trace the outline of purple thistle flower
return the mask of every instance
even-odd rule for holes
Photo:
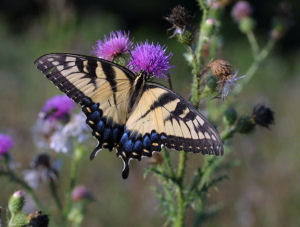
[[[249,17],[252,13],[252,8],[250,4],[246,1],[238,1],[234,6],[231,13],[233,18],[236,20],[234,21],[239,21],[244,18]]]
[[[14,145],[12,138],[9,136],[4,134],[0,134],[0,157],[4,155],[5,154],[7,154],[9,149],[11,149]]]
[[[169,63],[171,56],[172,58],[172,52],[167,55],[166,54],[166,47],[162,46],[157,43],[155,46],[153,42],[150,45],[147,40],[145,43],[137,44],[135,48],[131,53],[131,59],[128,65],[129,68],[136,73],[144,72],[148,75],[153,75],[157,77],[158,78],[162,78],[166,79],[168,78],[167,73],[172,67]]]
[[[49,99],[45,104],[42,111],[42,117],[46,118],[44,119],[57,120],[64,120],[68,119],[69,116],[71,111],[75,108],[75,104],[70,98],[65,95],[58,95]]]
[[[93,51],[94,53],[97,57],[112,61],[114,58],[124,53],[129,53],[132,43],[129,38],[129,33],[127,33],[120,31],[116,31],[118,32],[111,32],[109,37],[105,36],[104,37],[104,41],[99,40],[97,41],[97,45],[95,46]]]

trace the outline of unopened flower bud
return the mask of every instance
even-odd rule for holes
[[[253,110],[252,117],[255,123],[255,124],[259,125],[263,127],[269,128],[270,125],[274,123],[274,112],[269,108],[263,105],[256,105]]]
[[[186,30],[185,29],[184,33],[180,34],[177,34],[177,38],[179,42],[185,45],[189,45],[187,46],[191,45],[193,38],[192,33]]]
[[[247,134],[253,131],[253,130],[255,126],[255,124],[253,120],[250,116],[244,116],[246,115],[242,116],[238,119],[236,126],[236,131],[243,134]]]
[[[239,28],[242,33],[247,33],[253,30],[253,29],[255,25],[255,23],[253,19],[249,17],[245,18],[243,18],[240,22],[239,24]]]
[[[238,1],[234,6],[231,13],[234,20],[238,22],[243,19],[246,18],[250,17],[252,13],[252,8],[250,4],[246,1]]]
[[[229,125],[233,125],[234,124],[236,120],[238,115],[236,111],[233,107],[231,107],[227,109],[224,114],[224,119],[223,117],[225,124]]]
[[[8,204],[9,211],[14,214],[15,214],[21,211],[25,203],[25,192],[20,190],[18,191],[16,191],[10,198]]]
[[[86,199],[92,199],[93,196],[92,195],[90,192],[85,186],[81,185],[82,186],[78,186],[73,189],[72,196],[72,200],[75,201],[80,201]]]

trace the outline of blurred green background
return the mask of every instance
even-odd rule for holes
[[[71,1],[59,0],[1,0],[0,8],[0,132],[12,135],[15,141],[15,148],[11,151],[15,161],[20,164],[19,171],[28,168],[33,156],[39,152],[33,142],[31,131],[40,110],[48,98],[60,92],[36,69],[32,62],[40,55],[51,52],[70,52],[90,55],[97,40],[114,30],[129,30],[137,42],[147,40],[167,45],[169,50],[174,54],[172,64],[176,66],[172,71],[174,90],[185,97],[189,96],[191,77],[190,69],[183,58],[184,48],[173,39],[169,39],[170,33],[166,32],[170,25],[163,19],[175,5],[182,4],[194,15],[193,19],[196,23],[200,15],[196,1],[180,1],[170,0],[158,1],[118,0],[114,1],[102,0]],[[240,165],[230,170],[230,179],[220,185],[217,192],[211,192],[210,204],[223,202],[224,208],[218,215],[207,221],[206,226],[300,226],[300,101],[300,72],[299,23],[299,13],[300,3],[295,0],[290,2],[294,12],[293,25],[282,41],[280,41],[271,55],[239,97],[237,105],[240,112],[250,113],[254,104],[263,103],[274,109],[276,123],[270,130],[259,128],[249,136],[236,136],[233,142],[234,150],[230,158],[240,159]],[[144,168],[149,165],[145,159],[141,163],[133,162],[130,178],[125,181],[121,178],[122,163],[111,153],[104,151],[92,162],[89,161],[89,148],[80,170],[78,182],[88,187],[97,198],[97,202],[90,204],[83,226],[162,226],[165,220],[151,187],[155,185],[155,180],[150,177],[143,178]],[[223,13],[221,30],[223,47],[219,56],[230,61],[241,74],[245,73],[253,58],[246,38],[240,32],[230,16],[231,3]],[[280,1],[256,1],[250,1],[254,8],[254,17],[257,22],[256,32],[261,43],[266,41],[269,35],[273,16]],[[4,178],[0,178],[0,206],[6,207],[8,197],[17,187]],[[60,192],[62,196],[68,183],[63,179],[68,171],[69,159],[65,156],[60,181]],[[189,155],[189,171],[193,171],[201,163],[202,157],[198,155]],[[39,188],[38,194],[46,201],[50,198],[47,186]],[[192,223],[192,212],[187,213],[187,227]],[[50,200],[47,206],[54,206],[54,202]],[[88,145],[91,149],[96,143]]]

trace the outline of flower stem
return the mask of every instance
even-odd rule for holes
[[[254,59],[256,59],[259,53],[259,47],[256,39],[254,34],[252,30],[251,30],[246,33],[246,34],[252,50],[252,52]]]
[[[167,170],[169,173],[172,179],[173,178],[174,180],[175,176],[175,173],[172,167],[170,158],[169,154],[164,146],[162,149],[162,153],[164,160],[164,161],[166,165]]]
[[[70,178],[69,189],[68,187],[66,198],[66,203],[65,208],[63,212],[63,217],[64,225],[67,226],[69,225],[65,222],[67,222],[67,218],[72,206],[72,192],[76,184],[77,173],[78,165],[79,167],[79,162],[82,156],[83,151],[81,147],[78,144],[74,150],[74,151],[71,163]]]
[[[51,193],[52,196],[55,202],[57,208],[59,212],[63,219],[63,208],[57,192],[57,188],[55,183],[53,179],[50,179],[49,186]]]
[[[185,151],[181,151],[180,153],[178,166],[177,175],[178,182],[177,199],[177,215],[176,219],[175,224],[176,227],[180,227],[184,226],[184,222],[185,204],[185,199],[183,191],[184,188],[183,183],[185,169],[186,157],[186,153]]]

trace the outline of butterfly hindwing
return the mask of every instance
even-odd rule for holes
[[[153,132],[157,133],[160,142],[159,145],[163,145],[178,150],[190,151],[196,153],[201,152],[204,154],[213,154],[218,155],[223,154],[223,146],[220,138],[215,128],[190,104],[177,94],[161,85],[154,83],[146,83],[143,94],[140,99],[134,110],[129,117],[126,123],[126,128],[132,133],[133,137],[138,137],[146,135],[150,136]],[[160,150],[160,147],[152,147],[151,151]]]

